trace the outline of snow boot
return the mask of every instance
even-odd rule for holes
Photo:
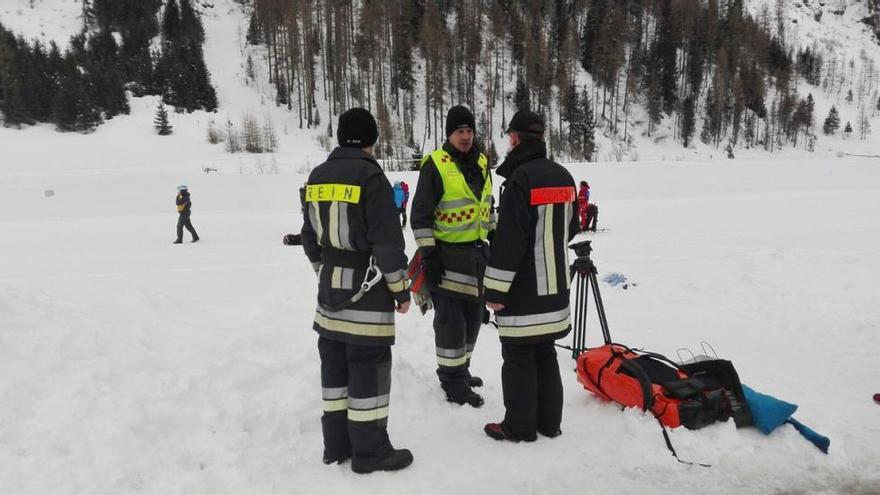
[[[173,244],[182,244],[182,240],[179,239],[174,241],[173,240]]]
[[[553,431],[543,431],[540,429],[538,429],[538,432],[542,435],[548,438],[554,438],[560,436],[562,433],[560,429],[557,429]]]
[[[468,404],[475,408],[479,408],[484,404],[484,400],[482,396],[476,393],[471,390],[463,394],[457,395],[447,395],[447,401],[457,403],[455,404],[461,405]]]
[[[334,463],[341,464],[351,458],[351,454],[344,454],[337,456],[330,456],[326,454],[323,458],[323,462],[326,466]]]
[[[191,242],[194,243],[199,242],[200,238],[196,237],[194,238],[193,238]]]
[[[408,467],[413,461],[413,454],[407,449],[394,449],[390,454],[384,457],[356,457],[352,459],[351,467],[353,472],[360,474],[365,474],[377,471],[393,471],[402,469]]]
[[[471,375],[468,370],[466,382],[470,387],[475,388],[482,387],[484,384],[483,380],[480,377]]]
[[[880,393],[876,393],[878,394],[874,394],[873,397],[874,402],[880,405]]]
[[[515,435],[507,430],[502,423],[487,423],[484,428],[484,432],[490,437],[496,440],[506,440],[514,442],[526,441],[527,442],[532,442],[536,440],[536,435],[527,436]]]

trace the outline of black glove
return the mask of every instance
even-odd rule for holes
[[[439,285],[442,279],[442,276],[445,270],[440,259],[439,252],[433,250],[423,258],[425,277],[428,282],[435,287]]]

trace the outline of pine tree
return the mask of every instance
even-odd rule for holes
[[[178,6],[177,0],[168,0],[163,15],[161,27],[161,32],[163,48],[163,52],[168,50],[170,46],[177,44],[182,39],[182,31],[180,15],[180,10]]]
[[[205,37],[204,28],[198,15],[195,11],[190,0],[180,0],[180,18],[181,34],[184,41],[190,44],[194,44],[201,45],[204,41]]]
[[[853,130],[851,125],[849,121],[848,120],[843,131],[844,137],[845,138],[847,138],[852,134]]]
[[[852,103],[853,99],[853,94],[851,89],[849,89],[845,98],[846,102],[848,103]]]
[[[168,113],[164,103],[160,102],[155,113],[154,124],[154,128],[159,135],[164,136],[172,134],[172,127],[169,122]]]
[[[840,121],[838,112],[835,106],[832,106],[827,117],[826,118],[823,125],[823,130],[824,134],[828,135],[832,135],[836,133],[840,126]]]
[[[64,132],[74,131],[79,132],[89,132],[102,122],[100,114],[87,88],[87,83],[75,61],[75,55],[69,51],[64,58],[64,68],[53,103],[53,119],[58,130]]]
[[[696,116],[695,99],[693,95],[689,95],[685,100],[683,105],[682,114],[681,134],[683,142],[683,146],[687,149],[695,132],[696,124]]]

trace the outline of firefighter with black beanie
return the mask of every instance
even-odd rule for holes
[[[471,111],[463,106],[454,106],[448,111],[445,128],[447,139],[440,149],[435,150],[423,158],[411,210],[411,226],[424,263],[424,269],[434,311],[435,345],[438,377],[448,401],[479,407],[484,403],[482,396],[472,390],[482,385],[482,380],[469,372],[470,360],[483,319],[484,308],[481,296],[483,271],[488,260],[488,238],[496,226],[492,193],[492,179],[487,159],[474,144],[475,119]]]
[[[340,463],[350,458],[352,470],[359,473],[402,469],[411,464],[414,458],[409,450],[392,448],[387,431],[391,377],[391,347],[395,338],[394,312],[407,313],[410,303],[405,276],[407,264],[404,240],[393,203],[391,185],[371,152],[379,134],[375,120],[366,109],[354,108],[340,115],[337,133],[339,146],[332,151],[327,160],[312,171],[306,185],[302,235],[304,251],[318,275],[318,304],[313,325],[318,334],[323,405],[322,427],[324,442],[323,463]],[[364,290],[362,283],[369,285],[369,290]]]
[[[569,287],[570,281],[567,245],[579,229],[575,183],[570,173],[559,164],[547,158],[543,119],[532,111],[522,110],[512,116],[508,131],[511,149],[496,173],[505,178],[499,207],[499,221],[484,279],[486,305],[495,312],[502,348],[502,387],[506,412],[502,422],[486,424],[484,433],[497,440],[534,441],[539,433],[550,438],[560,435],[563,393],[554,341],[567,335],[570,330]]]

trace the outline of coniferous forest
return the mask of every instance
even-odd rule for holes
[[[51,121],[61,131],[87,132],[116,115],[129,113],[126,89],[136,96],[161,95],[164,102],[182,111],[201,109],[212,111],[217,108],[217,100],[203,56],[204,33],[200,18],[190,0],[82,0],[83,31],[71,39],[68,48],[62,53],[54,42],[47,46],[17,37],[0,25],[0,108],[6,126]],[[151,50],[151,40],[158,35],[161,40],[160,50]]]
[[[322,116],[335,115],[356,104],[373,110],[381,128],[380,154],[400,156],[441,139],[445,110],[459,102],[474,108],[481,136],[498,135],[513,111],[526,106],[543,113],[548,121],[552,148],[577,161],[594,158],[594,133],[602,132],[625,145],[636,131],[652,136],[661,124],[679,145],[687,147],[697,139],[721,149],[760,147],[772,152],[786,145],[812,149],[823,116],[815,115],[812,93],[856,90],[859,103],[871,111],[879,107],[877,74],[872,59],[861,60],[858,72],[851,61],[815,47],[800,48],[789,42],[784,15],[786,0],[777,0],[775,12],[766,7],[758,17],[749,16],[740,0],[257,0],[239,2],[253,7],[247,38],[249,43],[266,47],[269,76],[277,91],[276,101],[298,113],[302,127],[322,127]],[[425,124],[416,126],[416,115],[425,115]],[[874,2],[874,11],[880,17],[880,0]]]

